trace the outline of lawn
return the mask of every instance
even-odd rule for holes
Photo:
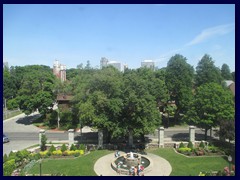
[[[94,171],[94,165],[97,160],[98,159],[103,156],[113,152],[114,151],[103,150],[99,150],[97,151],[91,151],[91,153],[84,156],[72,159],[44,159],[42,162],[42,174],[61,174],[59,173],[69,176],[96,176],[96,174]],[[33,166],[33,168],[29,170],[28,174],[39,174],[40,168],[39,163],[37,163],[37,164]]]
[[[223,170],[223,168],[229,165],[226,157],[185,157],[176,153],[172,148],[160,148],[162,149],[150,150],[146,151],[160,156],[166,159],[170,163],[172,167],[172,171],[170,176],[197,176],[200,171],[211,171],[209,170],[216,171]],[[97,160],[98,159],[103,156],[113,152],[114,151],[102,150],[93,151],[89,154],[84,156],[72,159],[44,159],[42,163],[42,174],[57,174],[61,173],[68,176],[96,176],[96,173],[94,171],[94,165]],[[28,174],[39,174],[39,162],[33,168],[29,170]]]
[[[223,168],[229,165],[227,159],[227,157],[202,157],[204,156],[198,157],[185,157],[176,153],[175,152],[172,148],[160,148],[162,149],[150,150],[146,151],[160,156],[168,160],[172,167],[172,171],[170,175],[171,176],[196,176],[198,175],[200,171],[216,171],[223,170]]]

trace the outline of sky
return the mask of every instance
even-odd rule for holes
[[[205,54],[209,54],[215,62],[215,66],[220,68],[224,63],[228,65],[231,71],[235,71],[235,4],[229,4],[139,4],[123,4],[119,5],[107,4],[101,4],[95,5],[89,4],[20,4],[16,5],[12,4],[3,4],[3,61],[8,62],[9,66],[42,65],[46,65],[52,67],[55,60],[59,60],[60,63],[66,65],[67,69],[71,68],[75,68],[82,63],[84,67],[89,59],[92,68],[100,68],[100,60],[103,56],[112,61],[118,61],[128,65],[130,69],[140,68],[142,60],[153,60],[159,68],[166,67],[170,58],[176,54],[180,54],[187,58],[187,62],[195,68],[200,60]]]

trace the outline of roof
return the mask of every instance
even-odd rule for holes
[[[58,94],[57,97],[57,101],[69,101],[73,99],[73,96],[71,95],[62,94]]]
[[[225,82],[228,88],[233,82],[234,84],[234,81],[230,80],[225,80]]]

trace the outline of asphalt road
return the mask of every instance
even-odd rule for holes
[[[11,142],[5,143],[3,145],[3,154],[8,154],[13,150],[21,150],[25,148],[39,143],[39,131],[40,129],[33,125],[32,126],[32,121],[38,117],[39,117],[39,113],[36,113],[28,116],[22,115],[20,115],[14,118],[7,120],[6,119],[3,123],[3,132],[9,137],[10,141]],[[189,137],[189,130],[188,128],[184,129],[175,129],[167,128],[169,129],[165,129],[164,134],[165,141],[188,141]],[[68,132],[58,132],[46,131],[46,135],[48,139],[48,141],[67,141],[68,139]],[[204,139],[204,131],[200,129],[196,129],[195,132],[195,138],[196,140],[200,140]],[[89,133],[85,132],[83,138],[88,139],[96,139],[97,137],[96,133]],[[158,140],[158,131],[156,130],[154,135],[146,135],[150,139]],[[75,131],[75,140],[79,139],[79,133]],[[209,138],[210,136],[209,132],[208,132]]]

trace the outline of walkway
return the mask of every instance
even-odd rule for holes
[[[145,176],[169,176],[172,170],[172,168],[169,162],[163,158],[159,156],[149,153],[147,153],[147,157],[151,158],[151,159],[153,163],[152,165],[153,167],[151,171],[144,173]],[[102,175],[103,176],[123,176],[125,175],[120,175],[115,171],[111,168],[111,164],[114,159],[114,153],[111,153],[98,159],[94,166],[94,170],[98,176]],[[125,153],[124,152],[120,152],[121,155]]]

